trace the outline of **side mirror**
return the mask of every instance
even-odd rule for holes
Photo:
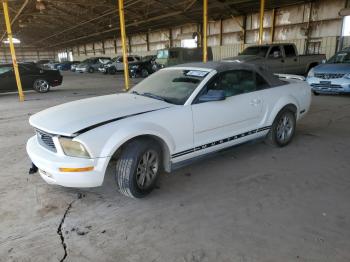
[[[225,91],[223,90],[210,90],[206,93],[208,94],[201,95],[198,100],[201,103],[205,102],[218,101],[225,100],[226,96],[225,95]]]
[[[326,62],[326,59],[324,59],[320,62],[323,64],[327,63]]]

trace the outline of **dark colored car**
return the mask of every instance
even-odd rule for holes
[[[51,87],[57,86],[62,84],[63,77],[58,70],[49,70],[38,68],[36,65],[24,63],[18,64],[19,71],[23,90],[29,90],[33,89],[40,93],[45,93],[49,91]],[[10,92],[17,91],[17,86],[14,72],[12,64],[0,64],[0,92]]]
[[[79,61],[65,61],[63,62],[62,62],[57,65],[57,69],[63,71],[67,71],[72,69],[72,65],[76,64],[75,65],[82,63]]]
[[[143,57],[141,61],[130,64],[129,67],[130,76],[134,78],[136,77],[140,77],[140,76],[144,78],[153,73],[156,71],[155,68],[155,59],[158,57],[154,56],[145,56],[147,57]]]

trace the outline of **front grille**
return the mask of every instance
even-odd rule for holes
[[[346,74],[338,73],[315,73],[315,77],[323,79],[334,79],[341,78]]]
[[[56,152],[56,148],[53,139],[53,135],[46,133],[40,130],[38,130],[36,131],[38,140],[41,145],[51,151]]]
[[[342,86],[340,85],[333,84],[323,83],[319,83],[317,84],[311,84],[312,87],[321,88],[342,88]]]

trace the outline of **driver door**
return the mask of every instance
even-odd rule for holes
[[[274,73],[284,73],[284,65],[285,63],[282,51],[280,46],[272,46],[267,56],[267,66],[273,74]]]
[[[3,66],[5,67],[0,67],[0,84],[1,82],[0,88],[0,92],[10,92],[15,91],[17,90],[17,86],[14,72],[12,66]]]
[[[224,90],[226,99],[221,101],[206,102],[202,103],[195,102],[192,106],[194,129],[194,144],[196,148],[206,146],[211,147],[213,142],[224,140],[225,141],[233,136],[241,135],[257,128],[263,117],[262,108],[263,102],[257,91],[257,87],[255,79],[255,72],[247,70],[235,70],[224,72],[218,75],[204,87],[200,95],[205,94],[211,89]],[[235,139],[230,143],[240,143],[245,139],[242,135],[242,138]]]

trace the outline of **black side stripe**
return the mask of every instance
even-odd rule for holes
[[[226,138],[209,143],[193,148],[176,153],[171,156],[173,158],[175,158],[181,156],[198,151],[214,146],[229,142],[247,136],[260,132],[268,130],[272,127],[271,126],[267,126],[265,127],[264,127],[256,129],[240,134],[236,135]]]
[[[163,108],[152,110],[142,112],[129,115],[112,119],[95,124],[82,129],[76,132],[75,131],[75,135],[79,135],[86,132],[98,127],[111,123],[117,121],[127,118],[143,114],[160,110],[168,108],[169,107],[165,107]]]

